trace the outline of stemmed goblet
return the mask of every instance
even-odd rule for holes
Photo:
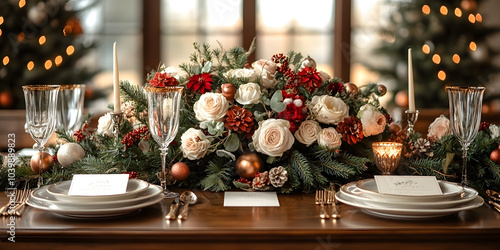
[[[81,84],[69,84],[67,85],[61,85],[60,87],[58,101],[57,123],[56,128],[59,130],[64,130],[68,135],[72,136],[79,127],[79,123],[83,112],[84,104],[85,89],[85,85]]]
[[[166,178],[168,173],[166,170],[166,157],[169,144],[175,139],[179,127],[180,103],[183,91],[183,87],[173,86],[168,86],[166,87],[147,87],[145,88],[148,98],[148,117],[151,134],[153,138],[160,146],[162,165],[162,174],[161,185],[164,190],[164,194],[165,198],[177,197],[179,194],[174,192],[170,192],[167,188],[167,182]]]
[[[449,99],[450,121],[451,128],[453,133],[457,138],[461,144],[462,148],[463,165],[462,172],[462,179],[461,184],[463,188],[468,185],[467,178],[467,155],[470,143],[474,140],[478,132],[481,120],[482,101],[485,88],[481,87],[447,86],[446,89]]]
[[[39,170],[38,172],[39,176],[37,185],[39,188],[42,184],[42,155],[45,144],[54,131],[56,123],[56,112],[58,92],[60,87],[59,85],[27,85],[22,87],[24,92],[26,108],[26,128],[27,130],[35,141],[34,149],[38,149],[40,155]]]

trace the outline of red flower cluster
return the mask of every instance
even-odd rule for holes
[[[297,94],[291,93],[287,93],[287,91],[283,90],[282,91],[283,99],[292,99],[292,102],[292,103],[287,104],[285,110],[279,113],[278,112],[277,118],[282,119],[289,121],[290,125],[290,130],[293,134],[297,130],[300,125],[301,122],[305,120],[306,117],[303,113],[303,109],[305,101],[303,97]],[[300,100],[302,104],[303,105],[297,106],[293,103],[293,102],[295,100]]]
[[[328,85],[328,91],[329,91],[331,96],[335,96],[338,93],[340,93],[344,91],[344,85],[340,82],[333,82]]]
[[[389,115],[391,114],[385,114],[386,121],[387,125],[389,125],[393,122],[393,118]]]
[[[481,122],[479,127],[479,131],[480,131],[484,130],[489,129],[490,125],[490,123],[486,122]]]
[[[173,86],[177,86],[179,83],[176,78],[172,77],[169,73],[165,73],[157,72],[155,75],[149,82],[150,83],[152,87],[160,87]]]
[[[150,139],[149,134],[150,136],[150,133],[147,126],[142,127],[134,130],[130,132],[122,139],[121,143],[125,145],[125,150],[128,146],[129,149],[131,147],[142,139],[148,140]]]
[[[281,73],[285,73],[287,71],[288,67],[288,57],[280,53],[281,54],[276,54],[272,56],[271,60],[275,63],[277,64],[281,64],[281,65],[277,67],[277,71]]]
[[[318,71],[314,68],[313,68],[306,66],[297,73],[297,76],[299,76],[299,85],[303,86],[311,93],[312,93],[318,88],[321,86],[322,80]]]
[[[204,73],[200,74],[191,76],[188,83],[187,82],[187,86],[191,92],[194,92],[199,91],[202,95],[206,92],[211,90],[211,86],[213,82],[212,78],[212,75],[208,73]]]
[[[79,142],[80,142],[88,136],[92,132],[87,132],[86,130],[88,126],[87,122],[86,124],[85,122],[82,127],[82,129],[77,130],[74,134],[75,139]]]
[[[355,144],[360,141],[363,137],[363,131],[362,124],[360,120],[354,116],[351,116],[346,118],[341,122],[339,123],[337,127],[337,131],[342,134],[342,139],[347,142],[351,145]]]
[[[236,181],[238,182],[249,185],[251,188],[252,186],[252,182],[251,182],[248,180],[242,177],[241,177]]]
[[[125,171],[127,172],[123,172],[123,174],[127,174],[129,175],[129,179],[137,179],[139,177],[139,173],[138,173],[134,171]]]

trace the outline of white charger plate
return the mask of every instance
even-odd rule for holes
[[[464,211],[476,208],[482,205],[484,202],[483,197],[477,196],[470,201],[456,206],[451,208],[437,209],[422,209],[400,208],[389,208],[373,206],[363,203],[346,195],[342,192],[337,192],[336,197],[339,201],[352,206],[360,208],[365,212],[377,216],[398,219],[424,219],[440,217],[445,216]]]
[[[163,194],[160,194],[141,203],[129,206],[111,208],[93,209],[79,208],[75,207],[71,209],[64,209],[60,207],[49,204],[44,203],[34,199],[28,199],[27,204],[30,206],[46,211],[53,212],[58,214],[72,217],[87,218],[93,218],[108,217],[122,215],[131,213],[140,209],[157,203],[164,198]]]
[[[478,194],[476,190],[472,188],[466,187],[465,190],[464,196],[459,196],[452,200],[448,200],[425,202],[412,200],[410,201],[395,201],[382,199],[378,198],[374,198],[360,189],[356,186],[357,182],[352,182],[345,185],[340,188],[340,192],[351,198],[368,205],[375,207],[390,208],[403,208],[426,209],[437,209],[450,208],[470,201],[474,199]]]
[[[455,199],[461,195],[463,188],[455,183],[437,180],[443,194],[439,195],[403,195],[387,194],[379,193],[375,179],[365,179],[357,182],[356,187],[363,191],[368,196],[375,199],[382,200],[390,201],[407,202],[430,202],[437,201],[450,200]]]
[[[156,185],[149,185],[149,187],[143,191],[138,193],[136,197],[129,197],[125,199],[121,200],[100,201],[94,202],[85,202],[63,201],[58,200],[55,196],[47,191],[48,186],[44,186],[33,191],[30,198],[46,205],[46,206],[53,207],[57,206],[62,209],[84,208],[89,209],[93,209],[112,208],[128,206],[134,205],[143,202],[160,195],[163,191],[162,188]]]
[[[80,202],[78,203],[89,202],[107,201],[116,200],[121,200],[129,198],[134,197],[139,193],[147,189],[149,185],[149,183],[145,181],[137,179],[129,179],[128,182],[126,192],[122,194],[108,195],[93,195],[89,196],[79,195],[68,195],[69,189],[71,185],[71,180],[61,182],[48,186],[47,191],[54,196],[57,200],[71,202]]]

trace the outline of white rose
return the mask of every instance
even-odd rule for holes
[[[280,119],[269,119],[259,123],[259,127],[252,136],[252,138],[256,151],[273,157],[281,157],[283,153],[291,148],[294,142],[294,138],[292,134],[289,129],[290,125],[288,121]]]
[[[450,124],[450,120],[446,117],[442,115],[438,117],[429,125],[427,137],[431,139],[440,140],[443,136],[448,135],[451,133]]]
[[[321,128],[318,122],[311,120],[307,120],[303,122],[302,122],[298,129],[297,130],[294,135],[297,140],[303,144],[307,146],[309,146],[315,142],[318,138],[318,136],[321,130]]]
[[[326,95],[321,96],[314,96],[311,102],[313,111],[317,112],[317,116],[316,118],[319,122],[327,124],[332,124],[336,125],[340,122],[345,118],[349,116],[349,107],[345,104],[343,100],[339,98]]]
[[[252,104],[256,104],[260,102],[261,94],[260,86],[256,83],[249,83],[241,85],[240,85],[235,95],[235,100],[239,103],[243,105]]]
[[[367,137],[373,135],[377,135],[381,133],[385,130],[386,122],[386,117],[374,106],[370,104],[364,104],[360,109],[357,116],[361,121],[363,128],[363,135]]]
[[[227,72],[223,74],[226,78],[239,78],[237,79],[247,78],[249,82],[252,82],[256,80],[257,76],[256,72],[254,70],[250,69],[242,68],[244,69],[232,69]]]
[[[210,141],[208,139],[201,130],[190,128],[181,136],[181,149],[183,153],[183,156],[191,160],[196,160],[204,157],[206,154],[210,145]]]
[[[318,137],[318,143],[320,146],[329,147],[327,148],[332,149],[336,150],[339,149],[342,143],[342,134],[336,131],[336,129],[332,127],[330,127],[321,130]]]
[[[489,127],[489,128],[491,135],[492,138],[498,138],[500,135],[500,127],[496,125],[492,124]]]
[[[222,94],[218,93],[206,93],[201,96],[199,100],[195,102],[193,109],[195,113],[196,119],[200,121],[214,120],[218,120],[224,117],[228,111],[229,105],[226,99]]]
[[[323,71],[319,71],[320,76],[322,80],[322,81],[326,81],[331,79],[331,76],[327,73]]]
[[[260,59],[252,64],[252,66],[256,74],[256,75],[261,77],[261,83],[264,88],[268,89],[273,88],[277,84],[277,80],[275,78],[277,66],[274,62],[268,60],[262,59]]]
[[[179,81],[180,81],[180,78],[186,79],[188,76],[188,74],[183,70],[179,67],[173,66],[169,66],[171,67],[168,67],[164,70],[160,72],[163,73],[167,73],[171,75],[173,77]]]
[[[112,137],[113,135],[113,129],[111,115],[110,113],[106,113],[106,114],[100,117],[98,121],[97,133],[107,136]]]

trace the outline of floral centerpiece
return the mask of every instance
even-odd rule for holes
[[[239,47],[226,50],[221,46],[212,50],[208,44],[196,45],[189,62],[175,67],[162,67],[148,75],[146,86],[183,86],[185,95],[182,102],[179,133],[169,148],[167,159],[173,167],[168,180],[182,186],[198,187],[209,191],[223,191],[235,187],[247,190],[277,190],[281,192],[308,191],[328,186],[331,181],[339,184],[372,176],[379,173],[373,162],[372,143],[378,141],[396,141],[404,143],[404,156],[396,173],[407,174],[434,175],[439,179],[457,181],[460,171],[460,158],[454,154],[460,150],[458,142],[449,132],[449,122],[445,116],[437,118],[430,128],[426,139],[417,134],[408,136],[391,118],[377,99],[388,91],[383,85],[371,84],[359,87],[352,83],[344,83],[317,68],[314,60],[292,51],[287,54],[276,54],[270,58],[247,62],[254,45],[247,51]],[[69,179],[75,173],[129,173],[132,177],[158,183],[161,162],[157,145],[150,138],[147,117],[147,98],[142,87],[123,81],[119,85],[124,102],[121,107],[126,117],[120,128],[120,143],[116,144],[112,136],[110,114],[100,117],[97,131],[90,131],[86,124],[71,137],[63,131],[58,132],[60,139],[84,150],[84,155],[75,159],[55,159],[67,163],[64,168],[58,163],[43,175],[46,183]],[[487,156],[498,148],[499,130],[497,126],[484,123],[470,150],[470,182],[479,189],[500,188],[500,151],[495,158]],[[18,177],[29,178],[32,174],[26,161],[19,163]],[[61,151],[56,144],[52,150]]]

